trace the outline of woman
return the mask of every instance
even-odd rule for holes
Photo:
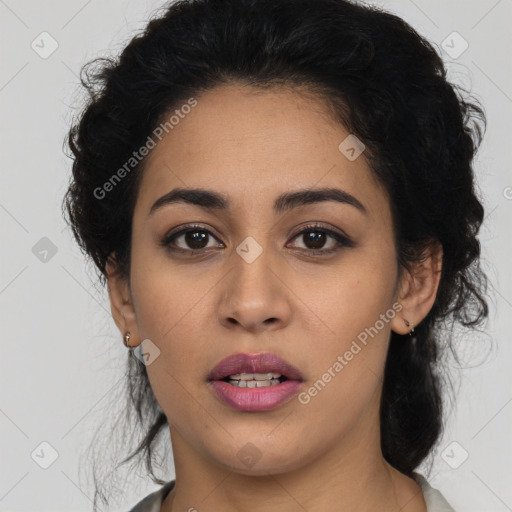
[[[481,141],[483,110],[447,81],[443,64],[435,49],[400,18],[377,9],[341,0],[194,0],[176,2],[127,45],[118,61],[105,61],[84,83],[91,92],[90,101],[68,137],[73,156],[73,178],[64,202],[77,242],[96,264],[100,281],[108,287],[113,317],[129,350],[128,395],[141,423],[149,425],[141,445],[125,461],[144,454],[150,476],[164,486],[135,505],[133,512],[303,510],[437,512],[454,509],[415,469],[432,451],[443,427],[440,350],[450,344],[450,325],[476,326],[486,318],[485,277],[479,266],[480,247],[477,237],[484,210],[475,192],[472,159]],[[169,432],[177,479],[164,482],[153,475],[151,448],[160,432]]]

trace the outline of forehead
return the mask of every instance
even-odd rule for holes
[[[272,207],[277,196],[294,189],[334,187],[341,188],[352,195],[366,197],[360,200],[378,206],[384,192],[369,167],[363,153],[355,159],[349,159],[343,151],[345,141],[351,141],[353,136],[330,116],[327,105],[320,98],[283,87],[263,90],[237,85],[225,85],[195,96],[196,106],[179,116],[179,121],[166,133],[147,157],[139,192],[137,207],[148,213],[154,201],[174,188],[209,188],[234,199],[229,203],[238,208],[268,201]]]

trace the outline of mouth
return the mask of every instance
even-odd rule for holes
[[[241,388],[256,388],[274,386],[286,381],[289,378],[279,373],[269,372],[267,373],[241,373],[228,376],[221,380],[233,386]]]
[[[276,355],[268,353],[263,353],[252,355],[239,353],[228,357],[221,361],[210,373],[208,381],[216,396],[225,404],[237,410],[248,411],[264,411],[275,408],[283,403],[296,393],[303,383],[304,379],[300,371],[292,365]]]
[[[237,353],[230,356],[224,359],[214,367],[209,376],[209,381],[222,380],[238,387],[263,387],[271,385],[275,385],[286,380],[291,380],[304,381],[303,377],[300,371],[292,365],[275,354],[267,353],[263,353],[252,355],[241,353]]]

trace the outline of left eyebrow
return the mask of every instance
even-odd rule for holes
[[[366,216],[368,212],[358,199],[352,195],[340,189],[334,188],[321,188],[319,189],[306,189],[285,193],[277,197],[274,203],[274,211],[278,214],[288,210],[312,204],[328,201],[332,201],[353,206]],[[209,190],[197,188],[193,189],[187,188],[176,188],[158,199],[152,206],[149,213],[149,216],[153,215],[156,211],[166,205],[181,202],[198,206],[205,209],[229,210],[231,203],[228,198],[216,192]]]
[[[334,188],[322,188],[320,189],[306,189],[280,195],[276,200],[274,206],[275,213],[281,213],[287,210],[307,205],[328,201],[333,201],[350,205],[356,208],[367,216],[367,210],[357,198],[350,194],[340,189]]]

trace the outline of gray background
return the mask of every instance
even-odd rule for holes
[[[0,89],[2,177],[0,196],[0,218],[2,233],[0,280],[1,347],[0,370],[0,511],[91,511],[92,490],[84,453],[99,423],[110,417],[109,399],[122,385],[126,351],[111,317],[106,292],[100,289],[61,219],[60,204],[70,174],[70,162],[62,152],[64,136],[84,96],[77,88],[79,67],[95,56],[117,53],[162,1],[94,0],[44,1],[0,0],[1,54]],[[451,80],[467,85],[485,106],[490,126],[475,165],[487,215],[482,231],[483,261],[494,289],[489,323],[483,332],[459,337],[462,371],[454,360],[449,360],[456,383],[457,402],[450,410],[447,427],[428,479],[434,487],[439,488],[458,512],[504,512],[512,509],[511,463],[512,367],[511,319],[512,315],[511,242],[512,177],[510,169],[512,82],[510,63],[512,0],[446,1],[398,0],[379,3],[402,17],[437,46],[449,64]],[[143,495],[157,488],[140,470],[125,476],[125,493],[118,510],[125,510]],[[450,34],[457,31],[470,46],[459,56],[463,42]],[[52,449],[59,454],[47,470],[40,466],[51,463]],[[59,46],[48,56],[52,44]]]

